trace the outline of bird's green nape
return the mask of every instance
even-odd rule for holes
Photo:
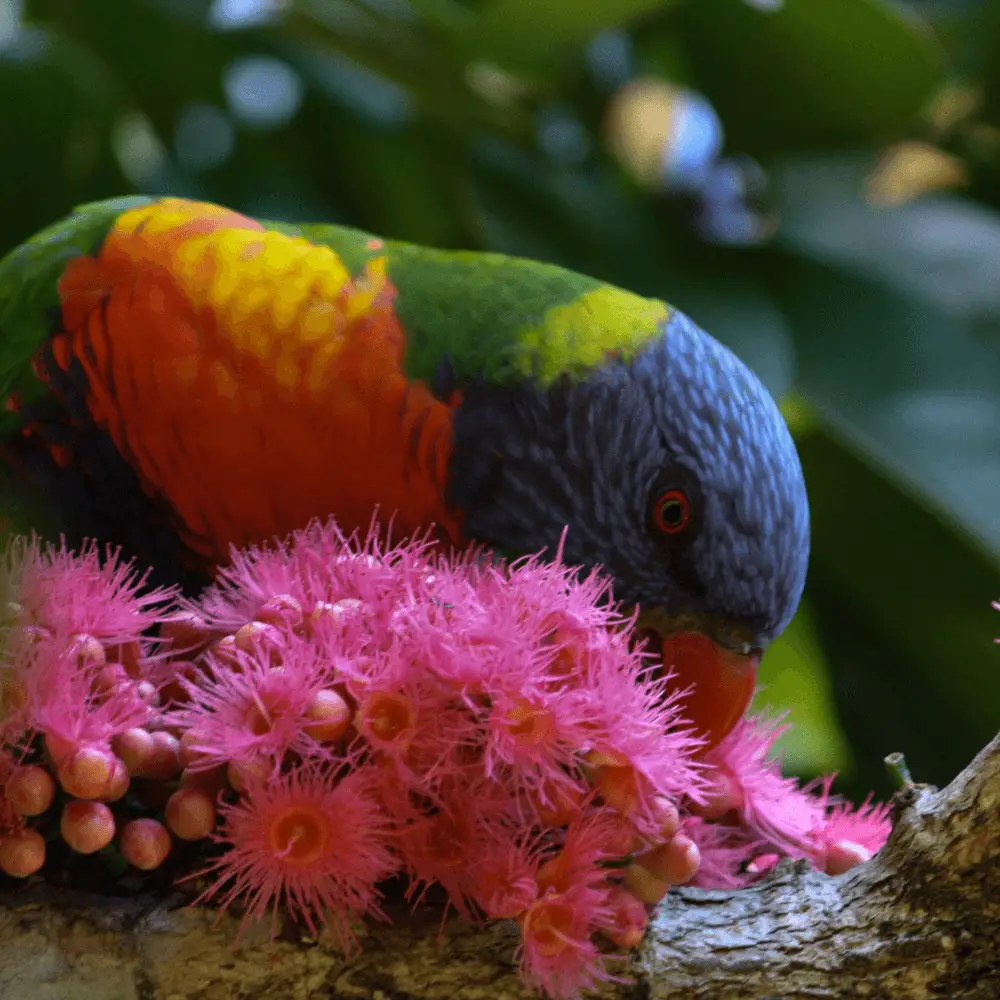
[[[383,239],[363,231],[341,226],[265,224],[334,249],[352,273],[359,273],[372,258],[385,257],[388,276],[398,292],[395,309],[407,334],[406,370],[409,377],[430,382],[445,352],[459,379],[482,378],[494,384],[515,384],[529,377],[546,386],[559,376],[583,377],[609,357],[626,360],[658,333],[673,311],[663,302],[651,300],[554,265],[495,253],[437,250]]]

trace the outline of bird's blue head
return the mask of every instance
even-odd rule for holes
[[[741,700],[740,715],[752,692],[757,657],[792,619],[804,586],[809,550],[809,510],[801,467],[792,438],[776,404],[761,382],[734,354],[681,314],[673,311],[639,350],[622,359],[610,359],[585,375],[510,385],[479,384],[456,412],[449,500],[462,511],[467,536],[509,552],[526,553],[555,548],[566,525],[564,559],[571,564],[602,567],[614,578],[616,598],[641,607],[641,624],[669,640],[664,648],[684,682],[701,683],[703,698]],[[718,691],[708,680],[703,657],[687,669],[684,650],[668,642],[694,634],[706,637],[722,658]],[[740,673],[736,664],[752,663],[755,669]]]

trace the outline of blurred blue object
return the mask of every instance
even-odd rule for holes
[[[670,118],[669,129],[662,156],[662,178],[667,188],[694,189],[702,187],[710,176],[724,143],[724,133],[722,123],[711,102],[703,95],[691,90],[677,88],[669,112]]]
[[[305,93],[300,75],[285,62],[274,57],[261,55],[241,57],[230,63],[223,72],[223,85],[232,114],[246,125],[261,129],[275,129],[285,126],[299,109]]]
[[[208,14],[208,25],[218,30],[234,30],[259,26],[273,19],[276,15],[278,6],[275,0],[214,0]]]

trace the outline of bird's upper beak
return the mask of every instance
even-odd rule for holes
[[[707,741],[706,749],[716,745],[733,729],[746,712],[755,691],[758,666],[762,650],[754,641],[749,629],[717,627],[711,620],[686,619],[654,611],[640,614],[636,628],[645,630],[648,639],[647,648],[660,656],[668,690],[682,692],[679,702],[683,715]]]

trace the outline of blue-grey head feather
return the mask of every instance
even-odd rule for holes
[[[731,351],[675,311],[646,346],[626,360],[611,360],[582,380],[565,377],[546,385],[528,381],[513,387],[482,382],[469,388],[455,418],[448,500],[462,511],[467,536],[514,554],[553,550],[568,525],[564,555],[567,563],[602,567],[614,577],[616,599],[661,610],[677,621],[705,622],[724,644],[762,646],[782,631],[795,612],[804,584],[809,548],[809,512],[801,467],[792,438],[777,406],[758,378]],[[651,506],[659,494],[673,488],[682,489],[692,502],[691,524],[680,538],[665,537],[651,521]]]

